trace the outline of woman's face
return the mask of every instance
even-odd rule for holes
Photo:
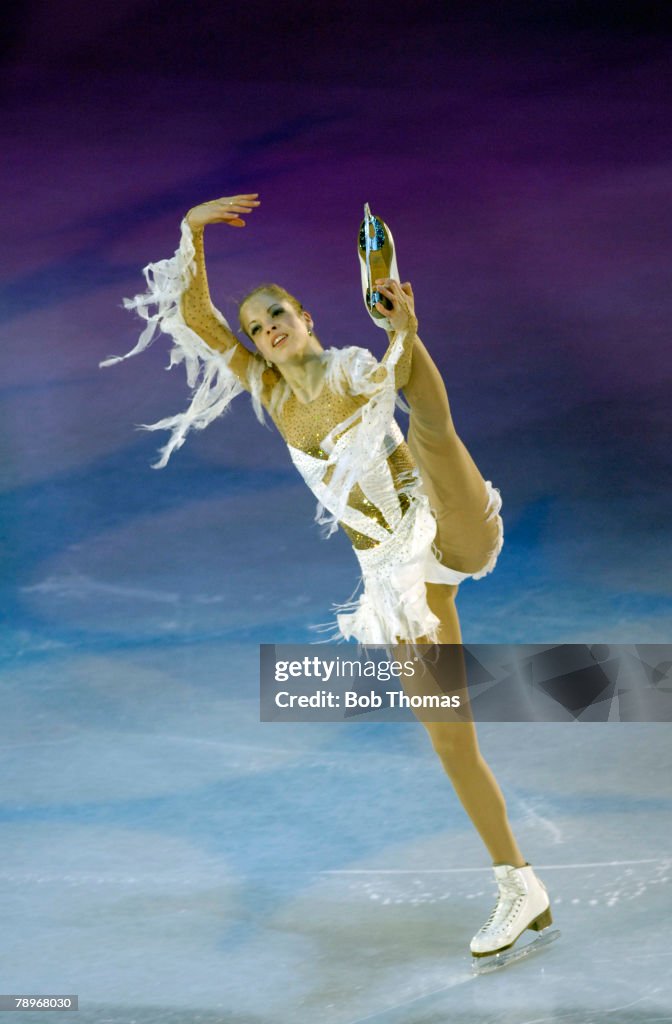
[[[306,311],[299,313],[288,299],[278,297],[271,292],[261,291],[245,302],[240,310],[240,317],[243,328],[264,358],[279,365],[292,358],[301,357],[309,347],[311,339],[307,331],[312,330],[313,320]]]

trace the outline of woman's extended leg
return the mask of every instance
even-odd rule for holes
[[[476,573],[487,564],[500,539],[500,526],[496,516],[487,517],[489,495],[485,482],[454,427],[445,386],[437,368],[421,340],[416,338],[413,351],[410,378],[403,390],[411,411],[407,442],[418,468],[437,521],[436,545],[446,566],[461,572]]]
[[[473,721],[441,721],[441,715],[424,715],[419,712],[418,717],[422,722],[464,808],[488,850],[495,864],[509,864],[520,868],[526,863],[514,837],[508,819],[504,797],[488,765],[481,755]],[[439,640],[441,644],[461,645],[460,627],[454,600],[457,588],[444,585],[427,584],[428,603],[441,622]],[[460,648],[455,648],[441,663],[442,671],[450,678],[442,678],[440,687],[436,687],[436,691],[451,692],[459,691],[461,698],[461,714],[469,713],[463,655]],[[435,687],[430,675],[423,679],[403,680],[407,693],[431,692]],[[450,713],[442,717],[451,718]]]

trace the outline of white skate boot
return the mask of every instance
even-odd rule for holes
[[[477,973],[482,973],[529,954],[559,936],[558,930],[547,934],[545,930],[552,924],[549,898],[545,887],[529,864],[517,869],[511,865],[500,865],[493,867],[500,892],[496,905],[486,923],[472,939],[470,948],[474,958],[473,965]],[[527,928],[542,933],[537,940],[514,951],[510,949]]]

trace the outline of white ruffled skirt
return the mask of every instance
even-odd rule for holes
[[[354,639],[365,645],[390,645],[401,641],[435,643],[439,640],[440,621],[430,608],[427,599],[426,583],[458,585],[468,578],[480,578],[493,570],[503,543],[503,527],[500,515],[501,499],[499,492],[487,481],[489,499],[485,514],[487,519],[496,519],[498,530],[496,544],[485,566],[475,573],[465,573],[444,566],[438,558],[434,545],[436,522],[427,496],[422,492],[414,494],[409,508],[395,531],[384,541],[369,549],[354,549],[360,565],[363,590],[359,598],[333,607],[337,613],[335,631],[329,639],[333,641]]]

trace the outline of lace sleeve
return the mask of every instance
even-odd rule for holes
[[[217,351],[228,352],[233,349],[229,365],[246,390],[251,390],[249,378],[251,372],[256,365],[262,362],[261,357],[247,350],[243,344],[235,337],[227,321],[211,301],[207,277],[204,247],[204,227],[193,231],[184,221],[182,230],[191,231],[192,236],[193,256],[190,262],[190,273],[187,285],[181,296],[181,310],[184,321],[211,348]]]
[[[389,341],[388,348],[381,362],[385,367],[394,354],[395,387],[397,391],[403,388],[408,382],[410,378],[412,355],[418,324],[416,319],[412,318],[406,330],[388,334]]]

